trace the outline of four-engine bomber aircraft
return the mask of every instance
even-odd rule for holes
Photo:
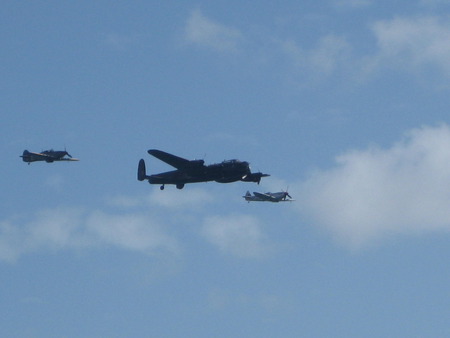
[[[273,193],[269,192],[265,193],[254,192],[254,193],[253,197],[249,191],[248,190],[245,196],[242,197],[246,199],[245,200],[249,202],[253,201],[258,202],[290,202],[294,201],[287,191],[285,193],[284,191],[280,192]]]
[[[41,153],[29,152],[28,150],[24,150],[23,154],[19,157],[22,157],[23,161],[29,163],[39,161],[44,161],[48,163],[51,163],[55,161],[80,161],[77,159],[72,157],[66,150],[62,151],[57,151],[50,149],[51,150],[42,151]]]
[[[147,175],[146,172],[145,162],[142,158],[139,162],[137,177],[139,181],[147,180],[151,184],[160,184],[163,191],[165,184],[174,184],[178,189],[182,189],[186,183],[193,183],[213,181],[221,183],[229,183],[239,181],[259,183],[262,177],[271,176],[260,172],[254,173],[251,172],[248,162],[236,160],[228,160],[217,164],[205,165],[203,160],[188,160],[165,152],[160,150],[152,149],[147,152],[162,161],[176,168],[176,170],[153,175]]]

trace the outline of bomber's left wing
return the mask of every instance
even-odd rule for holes
[[[173,155],[160,150],[152,149],[148,150],[149,154],[170,165],[180,170],[186,169],[190,167],[192,161]]]

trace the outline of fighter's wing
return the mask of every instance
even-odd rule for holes
[[[276,199],[272,196],[268,194],[259,193],[257,192],[253,192],[254,195],[262,200],[267,201],[276,201]]]
[[[55,159],[55,161],[79,161],[79,159],[75,158],[67,158],[63,157],[65,158]]]
[[[149,149],[148,153],[153,156],[180,170],[184,169],[189,168],[191,161],[165,152],[160,150],[153,149]]]
[[[44,161],[50,159],[54,159],[53,157],[43,153],[29,152],[27,152],[27,155],[32,157],[36,160],[42,160]]]

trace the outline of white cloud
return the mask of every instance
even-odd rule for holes
[[[345,38],[333,35],[328,35],[323,37],[319,40],[316,48],[310,51],[308,56],[310,65],[324,73],[328,74],[332,72],[340,63],[346,62],[348,59],[350,49],[350,45],[348,43]]]
[[[450,77],[450,24],[447,19],[436,16],[425,16],[423,17],[399,17],[389,20],[378,21],[371,25],[370,31],[376,44],[373,52],[365,55],[355,46],[350,43],[348,37],[334,34],[330,34],[319,37],[314,45],[306,46],[294,39],[274,38],[275,44],[270,45],[282,53],[291,62],[293,67],[299,72],[303,81],[313,82],[331,76],[342,75],[347,79],[366,80],[368,76],[381,69],[388,68],[417,73],[422,73],[427,70],[437,70]],[[369,2],[361,1],[344,1],[335,3],[350,6],[369,5]]]
[[[350,65],[351,55],[351,46],[344,37],[333,35],[326,35],[317,40],[316,45],[309,49],[304,48],[295,41],[293,40],[286,40],[281,42],[281,48],[283,52],[291,61],[297,69],[313,77],[329,76],[346,65]]]
[[[373,61],[377,66],[385,62],[391,63],[398,67],[406,67],[410,69],[417,70],[417,68],[431,65],[439,68],[450,74],[450,23],[446,20],[442,20],[436,17],[404,18],[398,18],[387,21],[381,21],[376,23],[371,27],[375,36],[379,50]]]
[[[145,214],[124,214],[120,215],[108,214],[98,211],[87,211],[80,208],[57,208],[40,211],[29,220],[17,219],[0,222],[0,260],[13,262],[25,254],[41,251],[54,251],[76,249],[96,248],[102,246],[112,246],[124,249],[148,254],[161,251],[172,255],[178,253],[178,245],[176,240],[163,232],[158,224],[149,216]]]
[[[404,139],[388,149],[381,149],[374,147],[360,151],[352,151],[338,157],[336,167],[326,171],[318,172],[296,189],[297,201],[296,206],[301,212],[310,216],[313,221],[331,232],[338,241],[354,249],[358,248],[395,234],[418,234],[450,231],[450,127],[446,125],[438,127],[425,127],[408,132]]]
[[[213,216],[205,218],[201,232],[207,241],[219,248],[219,250],[225,253],[234,255],[238,257],[259,257],[265,254],[268,248],[265,242],[265,238],[258,220],[256,217],[247,215],[232,215],[227,217],[219,216]]]
[[[351,45],[349,37],[332,33],[318,37],[315,43],[311,46],[304,45],[299,40],[292,38],[279,37],[269,34],[256,36],[246,31],[245,36],[255,40],[245,45],[238,46],[244,40],[244,34],[240,31],[215,22],[203,15],[201,11],[197,10],[192,12],[186,23],[185,32],[185,42],[221,51],[237,51],[240,47],[248,49],[249,54],[255,53],[254,59],[267,60],[280,56],[286,58],[298,77],[310,84],[337,74],[341,75],[350,80],[367,80],[367,76],[386,67],[407,71],[420,72],[427,70],[439,70],[450,76],[450,24],[447,19],[436,16],[412,17],[399,17],[389,20],[378,21],[370,26],[370,35],[367,40],[374,40],[376,44],[373,52],[363,55],[356,45]],[[335,2],[336,6],[354,8],[372,5],[373,2],[368,0],[340,0]],[[274,64],[281,64],[280,60],[272,60]],[[255,46],[265,46],[251,50]]]
[[[220,51],[237,51],[239,43],[243,37],[239,30],[232,28],[226,26],[213,21],[205,16],[198,10],[192,12],[187,21],[185,29],[185,38],[187,42]]]
[[[88,217],[86,223],[86,227],[89,234],[94,239],[101,243],[144,253],[151,253],[156,250],[161,250],[173,253],[177,253],[178,247],[176,240],[165,234],[155,222],[145,215],[140,214],[110,215],[103,212],[93,212]]]

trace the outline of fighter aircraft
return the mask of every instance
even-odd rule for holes
[[[55,161],[80,161],[77,159],[72,157],[66,150],[62,151],[56,151],[52,149],[46,150],[40,153],[30,152],[28,150],[24,150],[22,157],[23,161],[29,163],[39,161],[44,161],[48,163],[51,163]]]
[[[249,202],[253,201],[258,202],[290,202],[294,201],[287,191],[278,192],[274,193],[269,192],[265,193],[253,192],[253,196],[248,190],[245,196],[242,197],[247,201]]]
[[[174,184],[178,189],[182,189],[186,183],[193,183],[213,181],[221,183],[229,183],[239,181],[259,183],[262,177],[271,176],[260,172],[254,173],[251,172],[248,162],[236,160],[228,160],[220,163],[208,165],[204,165],[204,160],[188,160],[165,152],[160,150],[151,149],[147,152],[153,156],[178,169],[153,175],[146,175],[146,168],[144,159],[139,160],[137,178],[140,181],[147,180],[151,184],[161,184],[160,189],[163,190],[166,184]]]

